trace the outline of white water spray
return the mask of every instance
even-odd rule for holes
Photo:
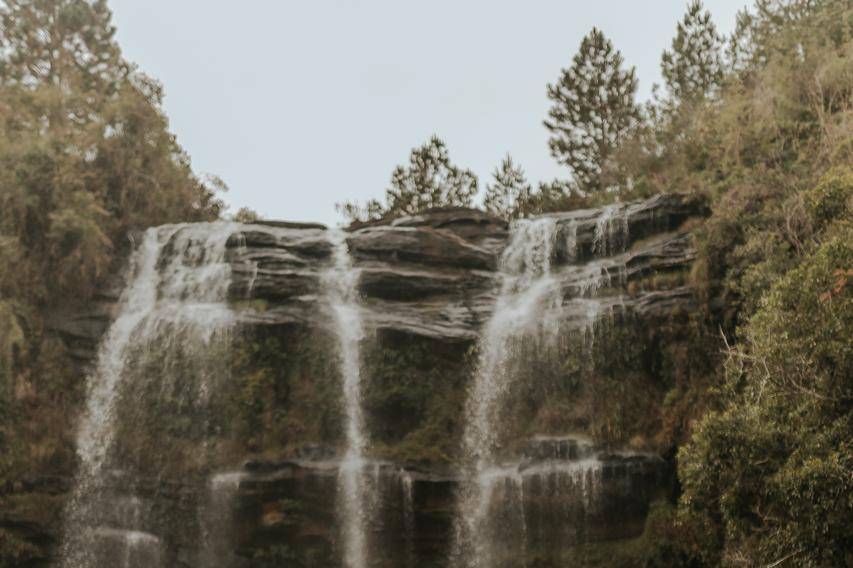
[[[470,461],[468,475],[462,486],[457,517],[454,528],[454,562],[459,566],[476,567],[493,565],[492,550],[487,528],[490,497],[494,488],[494,473],[502,434],[502,410],[513,379],[507,367],[512,355],[513,340],[538,329],[543,325],[555,324],[556,320],[547,316],[555,314],[561,300],[559,284],[551,275],[551,260],[557,232],[556,220],[545,217],[540,219],[519,221],[514,227],[511,240],[501,259],[502,284],[493,315],[486,326],[481,340],[479,366],[469,393],[466,409],[467,420],[463,438],[463,453]]]
[[[150,566],[158,566],[161,561],[159,537],[131,528],[118,529],[103,525],[117,512],[109,500],[111,468],[121,468],[121,463],[111,463],[120,419],[118,407],[122,391],[131,377],[135,380],[154,380],[136,373],[131,364],[134,352],[157,362],[158,354],[148,353],[147,346],[156,341],[164,341],[175,346],[182,356],[205,356],[204,349],[213,337],[228,329],[233,319],[225,302],[230,281],[230,266],[225,260],[225,244],[236,225],[229,223],[171,225],[149,229],[139,247],[132,255],[127,287],[121,297],[118,315],[101,345],[95,371],[89,380],[86,404],[77,433],[77,450],[79,465],[74,487],[67,506],[60,563],[66,568],[83,568],[128,564],[138,557],[147,558]],[[209,390],[205,371],[195,396],[205,400]],[[114,546],[101,546],[106,541],[124,543],[122,551],[110,552]],[[164,378],[169,372],[166,362],[159,362]],[[171,389],[181,380],[179,376],[169,377]],[[132,518],[121,522],[138,523],[140,519]]]
[[[527,531],[523,502],[527,475],[500,465],[500,447],[507,434],[501,426],[507,422],[502,415],[515,378],[511,369],[515,346],[524,336],[538,336],[548,341],[558,338],[561,325],[568,324],[588,338],[587,345],[591,347],[594,336],[594,326],[601,312],[601,302],[597,297],[600,287],[613,285],[614,269],[622,285],[624,267],[604,259],[594,260],[583,266],[570,266],[557,275],[551,265],[557,234],[557,221],[553,218],[543,218],[519,221],[514,225],[509,243],[501,258],[500,269],[503,280],[493,313],[481,336],[479,365],[467,400],[463,452],[469,461],[467,474],[460,492],[458,513],[454,526],[454,546],[452,560],[456,567],[475,568],[497,566],[496,550],[500,547],[493,525],[494,506],[493,499],[498,487],[510,487],[518,502],[515,513],[523,533]],[[595,256],[606,256],[625,248],[628,242],[628,220],[617,204],[604,209],[596,220],[591,251]],[[584,502],[589,505],[588,480],[595,479],[599,468],[598,461],[573,465],[571,471],[552,473],[550,477],[555,483],[570,478],[574,485],[582,488]],[[579,257],[577,223],[571,220],[563,231],[567,260],[574,263]]]
[[[406,546],[406,559],[409,566],[415,566],[415,555],[414,544],[416,527],[415,525],[414,481],[410,472],[400,469],[399,476],[402,488],[403,506],[403,528],[405,532]]]
[[[330,231],[329,236],[332,247],[332,266],[322,275],[322,284],[331,310],[338,348],[343,387],[343,396],[346,421],[345,430],[346,451],[340,466],[338,490],[344,543],[344,564],[350,568],[365,568],[368,563],[368,548],[366,528],[369,522],[369,510],[372,499],[364,454],[367,447],[362,402],[362,392],[359,344],[364,335],[357,288],[359,273],[352,265],[348,250],[345,233],[341,231]]]
[[[201,523],[202,546],[200,552],[200,566],[206,568],[227,568],[235,564],[233,556],[232,521],[234,502],[241,483],[247,476],[246,472],[239,471],[216,474],[211,477],[208,484],[208,493],[205,506],[200,519]]]
[[[620,204],[613,204],[606,207],[599,216],[596,221],[593,243],[593,252],[599,256],[607,256],[624,249],[627,246],[629,226],[625,208],[620,211]]]

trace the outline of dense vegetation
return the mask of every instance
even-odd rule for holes
[[[688,191],[706,196],[713,214],[695,233],[700,256],[691,278],[708,306],[705,321],[693,326],[697,337],[686,344],[705,347],[674,354],[669,367],[678,378],[665,398],[660,435],[677,445],[681,493],[676,510],[661,506],[650,518],[647,534],[625,551],[626,565],[757,565],[837,566],[853,564],[853,362],[853,304],[851,300],[853,273],[853,6],[848,0],[759,0],[739,14],[735,33],[724,41],[699,1],[691,2],[661,63],[665,85],[642,110],[634,101],[637,81],[609,40],[597,29],[584,39],[576,56],[547,93],[553,104],[546,121],[552,154],[571,171],[569,179],[540,183],[535,192],[509,155],[494,173],[494,182],[486,186],[485,206],[493,213],[511,218],[669,191]],[[373,215],[395,216],[404,212],[391,207],[374,209]],[[610,403],[606,382],[596,386]],[[597,436],[607,438],[612,424]],[[709,346],[725,355],[714,357]]]
[[[523,419],[542,428],[572,420],[560,402],[581,393],[585,404],[596,406],[599,422],[589,425],[599,438],[621,440],[656,432],[656,445],[677,454],[679,485],[675,502],[655,507],[642,538],[602,560],[614,564],[660,566],[853,565],[853,248],[853,6],[849,0],[758,0],[738,17],[736,32],[724,40],[700,2],[691,2],[661,63],[665,85],[646,106],[635,102],[636,78],[620,53],[600,31],[593,30],[547,92],[553,105],[545,122],[553,156],[567,166],[567,178],[532,185],[508,155],[485,186],[485,208],[508,219],[672,191],[693,192],[707,200],[713,213],[694,233],[700,255],[690,276],[707,309],[690,318],[690,337],[676,345],[673,330],[662,329],[618,341],[674,342],[659,364],[672,380],[659,388],[665,405],[651,426],[623,383],[604,382],[561,393],[530,391],[518,400],[551,401]],[[0,3],[0,314],[0,486],[28,471],[64,471],[71,460],[70,422],[83,385],[60,340],[49,332],[48,316],[62,305],[87,302],[121,257],[129,231],[161,223],[212,219],[222,214],[221,181],[197,179],[162,114],[162,87],[122,58],[104,0],[6,0]],[[437,367],[422,363],[437,352],[403,344],[399,350],[370,350],[364,358],[374,380],[366,391],[372,431],[382,453],[443,460],[452,452],[446,424],[454,423],[464,389],[454,378],[467,372],[468,355],[443,359]],[[306,347],[299,357],[279,361],[281,337],[263,336],[237,345],[234,425],[251,452],[287,445],[303,429],[316,439],[334,439],[339,420],[326,406],[333,385],[311,382],[317,362],[311,338],[289,338]],[[412,151],[409,164],[395,169],[384,202],[342,205],[343,214],[358,221],[409,214],[435,206],[471,205],[479,187],[474,174],[451,163],[445,144],[436,137]],[[637,353],[625,350],[616,361],[601,353],[601,364],[632,366]],[[437,380],[447,381],[438,399],[418,390]],[[580,365],[567,349],[561,373]],[[638,333],[626,328],[601,331],[612,335]],[[420,369],[398,382],[400,368]],[[648,370],[636,366],[631,382]]]
[[[87,301],[103,278],[117,269],[116,262],[126,248],[128,231],[168,222],[214,219],[223,207],[214,193],[224,186],[217,180],[202,181],[191,172],[189,159],[169,131],[162,107],[162,86],[123,59],[116,43],[106,2],[78,0],[46,1],[11,0],[0,3],[0,264],[0,463],[0,483],[16,469],[56,461],[68,445],[69,417],[82,385],[61,344],[47,329],[46,318],[57,308]]]

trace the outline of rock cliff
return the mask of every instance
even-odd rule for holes
[[[522,344],[517,363],[526,375],[512,393],[515,440],[505,446],[505,464],[491,479],[496,537],[544,565],[562,565],[566,551],[583,543],[624,539],[640,535],[650,501],[668,495],[670,465],[654,452],[662,452],[660,410],[665,394],[678,381],[673,349],[687,345],[687,321],[697,316],[698,304],[687,277],[696,254],[688,227],[705,213],[702,204],[677,193],[634,203],[549,215],[556,227],[551,263],[560,301],[558,342],[546,349]],[[161,482],[136,480],[145,505],[170,519],[168,526],[210,505],[211,479],[218,479],[232,503],[224,514],[229,528],[194,528],[156,537],[167,544],[160,560],[175,566],[197,566],[199,531],[227,530],[228,556],[236,566],[272,566],[285,560],[300,565],[336,565],[340,558],[334,495],[340,448],[340,427],[334,360],[325,347],[328,322],[320,279],[333,254],[325,226],[263,221],[236,226],[226,244],[231,273],[228,300],[238,323],[231,383],[220,395],[222,423],[212,422],[221,452],[206,466]],[[456,466],[462,408],[479,337],[493,311],[501,285],[501,258],[511,234],[510,224],[473,209],[445,209],[348,228],[346,243],[359,274],[358,287],[368,335],[364,341],[365,408],[373,447],[379,516],[371,533],[383,565],[442,566],[447,557],[459,472]],[[58,518],[71,471],[7,486],[6,499],[21,505],[3,508],[0,524],[36,547],[31,566],[46,564],[55,552]],[[116,277],[85,313],[56,312],[51,324],[85,368],[90,368],[99,340],[114,314],[122,283]],[[151,551],[143,547],[130,566],[150,565]]]

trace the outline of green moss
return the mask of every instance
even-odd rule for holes
[[[397,334],[384,334],[369,340],[364,346],[365,405],[369,428],[377,456],[389,459],[410,460],[449,461],[455,455],[461,428],[467,385],[472,376],[474,357],[467,344],[445,344],[429,339]]]
[[[290,327],[267,327],[257,326],[248,330],[238,339],[234,348],[235,355],[233,385],[225,402],[226,412],[236,420],[230,434],[250,452],[279,455],[299,446],[309,444],[334,444],[340,437],[341,414],[340,409],[340,378],[332,338],[322,331]]]

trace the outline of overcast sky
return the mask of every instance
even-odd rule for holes
[[[232,188],[225,197],[232,211],[247,205],[266,218],[339,223],[335,202],[383,196],[393,167],[407,161],[410,150],[436,133],[446,141],[452,161],[477,173],[482,187],[504,155],[509,151],[533,182],[567,175],[549,155],[543,120],[547,111],[546,84],[555,81],[562,67],[567,67],[583,36],[594,26],[600,27],[638,72],[641,98],[649,98],[653,82],[660,82],[659,60],[685,10],[687,0],[436,0],[426,1],[389,0],[351,1],[337,0],[111,0],[118,40],[127,58],[164,83],[170,127],[192,158],[195,172],[219,174]],[[747,0],[704,0],[722,34],[732,31],[736,13]]]

